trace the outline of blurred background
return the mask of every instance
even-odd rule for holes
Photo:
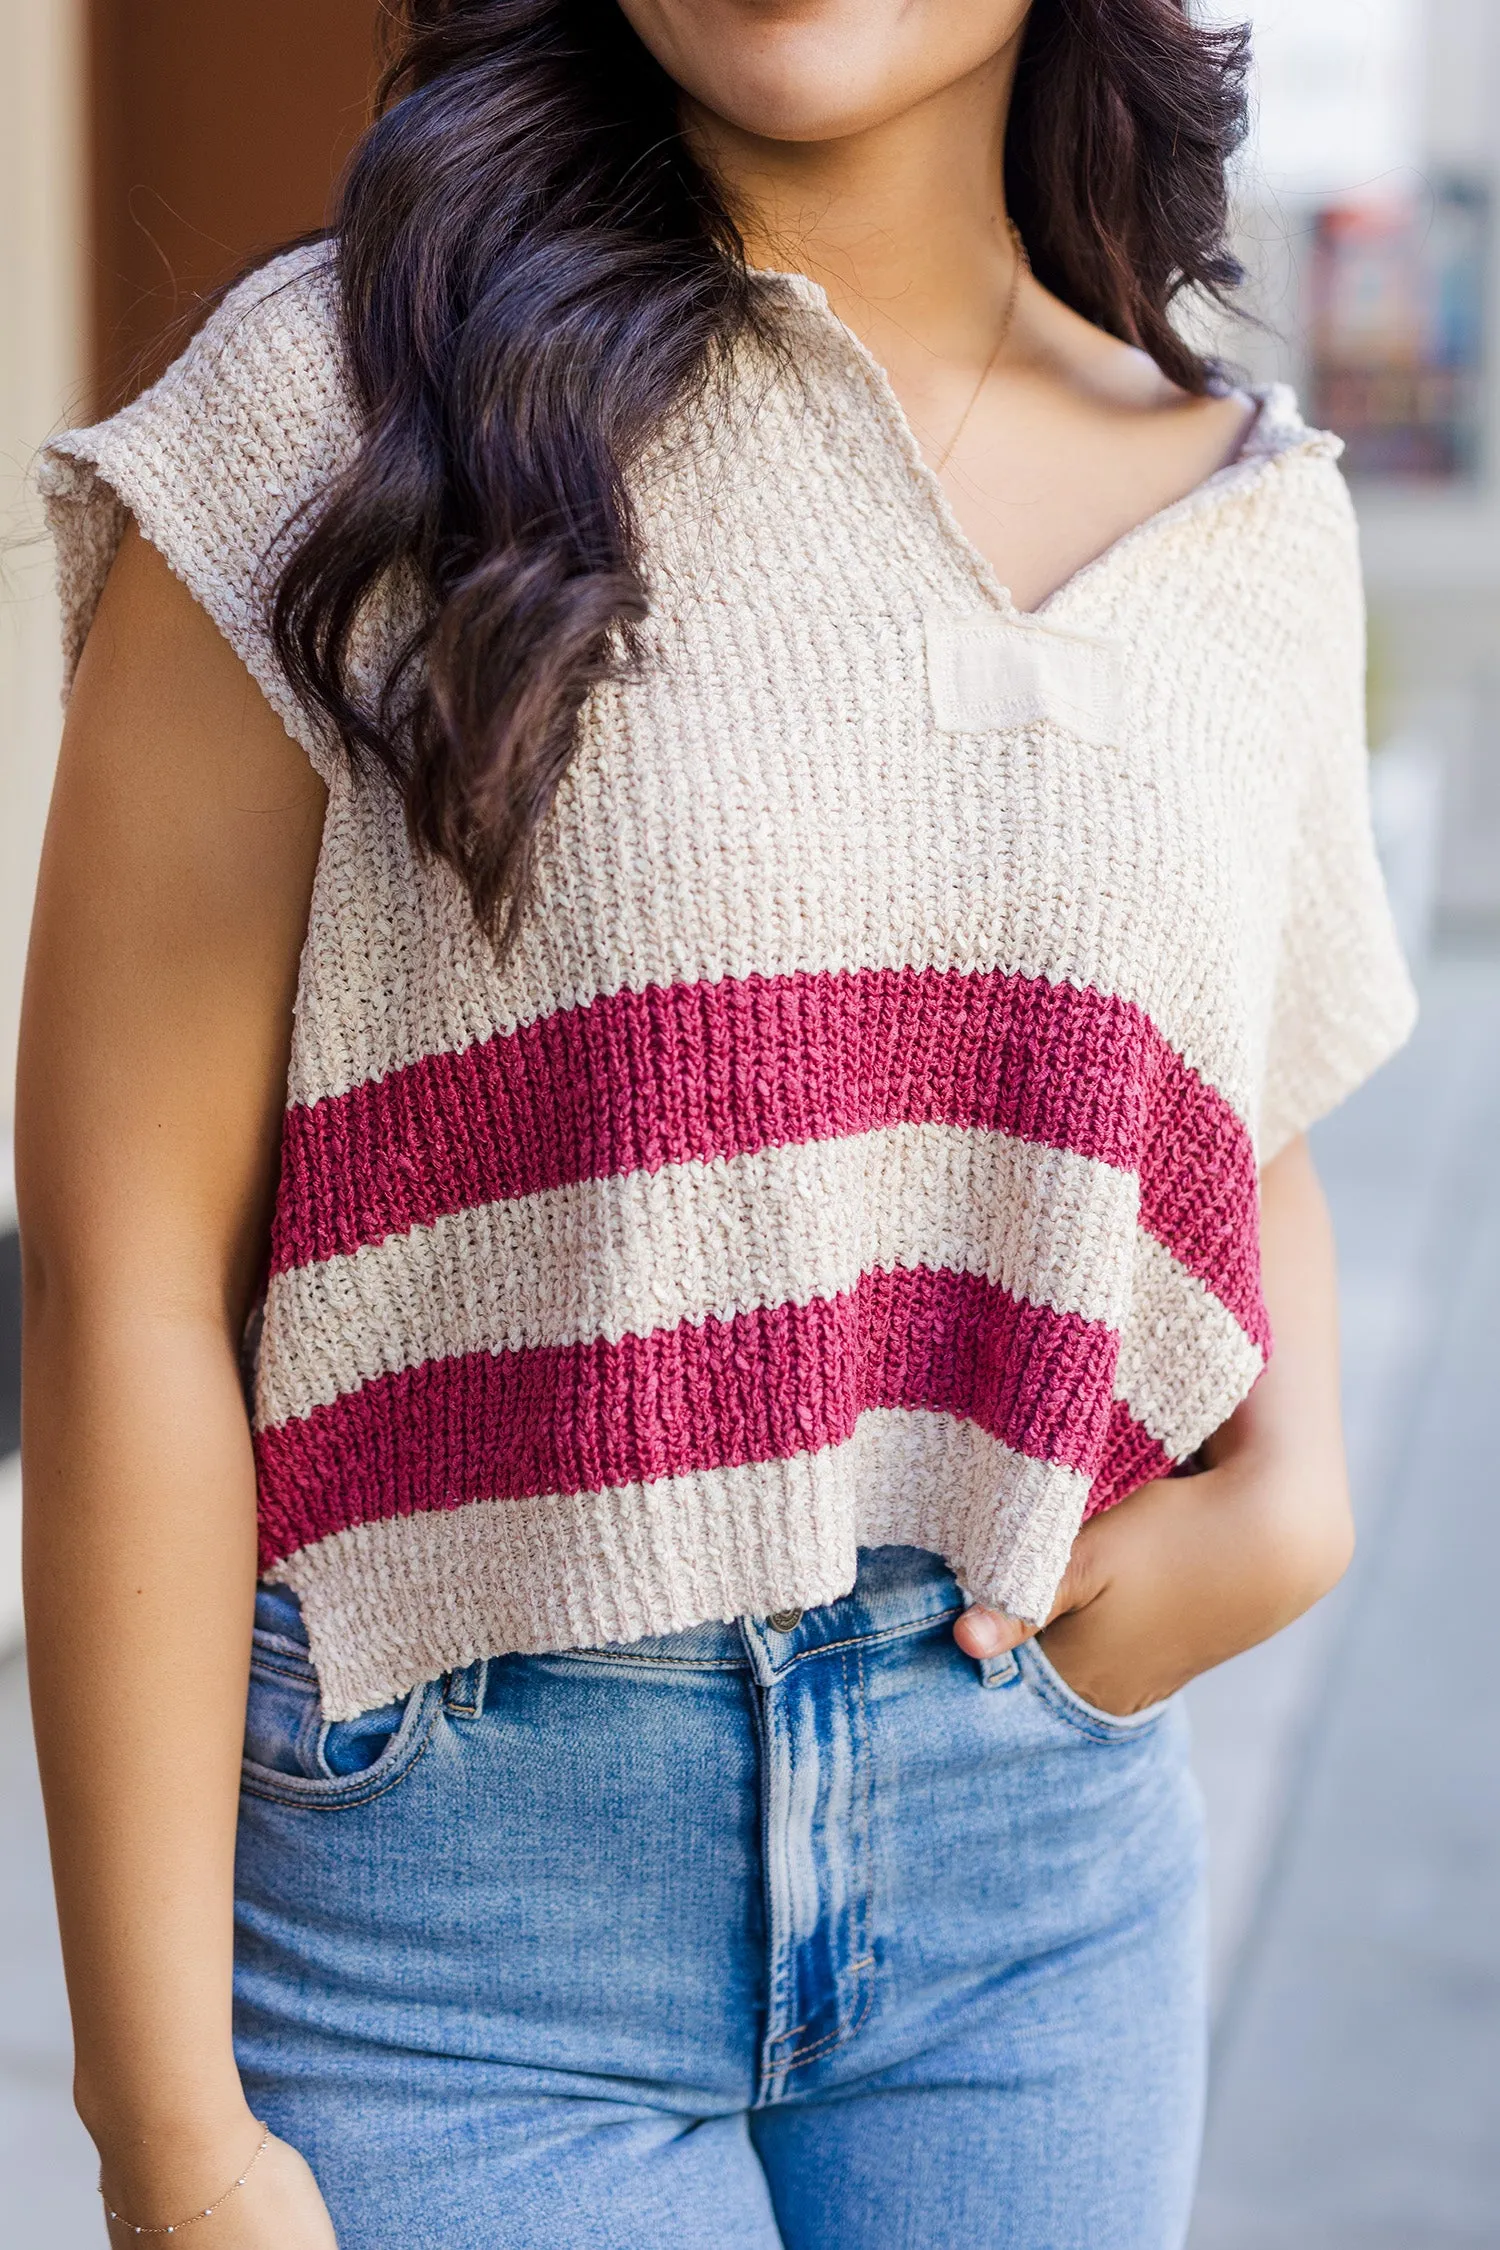
[[[1224,354],[1253,375],[1294,381],[1312,418],[1341,430],[1362,526],[1371,608],[1372,778],[1382,852],[1426,1007],[1415,1043],[1316,1136],[1341,1238],[1349,1421],[1362,1546],[1346,1585],[1294,1631],[1198,1684],[1191,1696],[1213,1851],[1215,2063],[1207,2157],[1192,2250],[1500,2250],[1500,1752],[1493,1685],[1500,1492],[1493,1428],[1500,1332],[1500,240],[1494,217],[1500,110],[1500,0],[1200,0],[1206,14],[1254,22],[1257,129],[1238,176],[1238,227],[1256,324],[1217,331]],[[0,2169],[4,2240],[68,2250],[101,2240],[88,2146],[70,2111],[68,2035],[29,1733],[19,1615],[18,1264],[10,1158],[10,1083],[26,923],[57,735],[57,661],[50,558],[26,486],[34,449],[51,428],[104,411],[165,356],[171,325],[247,254],[316,224],[366,109],[378,1],[0,0]]]

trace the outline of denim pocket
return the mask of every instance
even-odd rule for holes
[[[441,1683],[427,1683],[395,1702],[347,1721],[326,1721],[296,1599],[282,1588],[266,1587],[257,1594],[241,1783],[250,1794],[308,1808],[342,1809],[367,1802],[403,1780],[424,1749],[441,1705]]]
[[[1015,1652],[1024,1678],[1050,1710],[1079,1731],[1097,1740],[1133,1741],[1152,1731],[1172,1707],[1176,1698],[1168,1698],[1130,1715],[1113,1714],[1089,1703],[1069,1685],[1034,1638],[1021,1644]]]

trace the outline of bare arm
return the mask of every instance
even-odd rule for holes
[[[232,1867],[255,1574],[255,1482],[236,1348],[261,1265],[276,1163],[295,977],[322,824],[323,788],[230,649],[155,552],[132,531],[115,566],[86,649],[67,725],[43,861],[23,1019],[17,1152],[25,1267],[25,1565],[30,1668],[77,2052],[76,2100],[100,2151],[111,2199],[132,2221],[168,2224],[203,2206],[243,2169],[261,2137],[240,2090],[231,2047]],[[255,2186],[194,2234],[200,2247],[275,2239],[283,2250],[333,2241],[309,2174],[280,2144],[256,2165]],[[260,2210],[277,2232],[245,2231]]]
[[[1340,1417],[1336,1271],[1328,1212],[1306,1143],[1299,1138],[1262,1172],[1262,1263],[1276,1349],[1266,1374],[1208,1447],[1210,1466],[1201,1476],[1157,1481],[1084,1526],[1044,1639],[1049,1655],[1085,1699],[1120,1713],[1141,1708],[1290,1623],[1332,1587],[1348,1565],[1353,1539]],[[1020,1637],[1013,1622],[976,1607],[955,1628],[961,1644],[976,1655],[995,1653]]]

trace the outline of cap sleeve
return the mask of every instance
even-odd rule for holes
[[[1394,926],[1374,841],[1364,714],[1365,654],[1364,608],[1353,510],[1341,476],[1329,461],[1322,466],[1332,496],[1307,584],[1304,651],[1287,720],[1303,737],[1300,790],[1291,839],[1258,1139],[1262,1163],[1346,1097],[1405,1042],[1415,1021],[1416,999]]]
[[[155,385],[106,422],[61,435],[43,448],[36,476],[56,546],[67,692],[118,546],[131,516],[235,649],[288,730],[326,780],[340,763],[337,746],[300,703],[277,661],[269,632],[276,571],[312,508],[355,449],[356,422],[340,347],[332,251],[323,242],[284,255],[252,274],[225,298],[183,354]]]

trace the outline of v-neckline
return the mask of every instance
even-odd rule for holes
[[[1302,452],[1334,457],[1343,450],[1340,439],[1303,423],[1292,388],[1282,383],[1248,386],[1245,394],[1255,402],[1256,412],[1248,422],[1234,456],[1185,493],[1148,514],[1075,569],[1032,608],[1022,610],[990,560],[960,524],[942,481],[928,460],[884,366],[834,310],[821,284],[798,272],[756,268],[763,279],[788,286],[799,302],[837,335],[860,369],[886,435],[905,462],[946,540],[963,561],[987,603],[1016,625],[1050,625],[1053,611],[1115,565],[1123,555],[1177,521],[1217,505],[1230,492],[1251,488],[1281,457]]]

